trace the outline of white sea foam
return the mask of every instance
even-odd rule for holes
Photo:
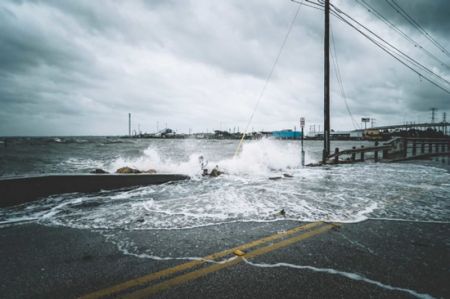
[[[338,270],[330,268],[320,268],[312,266],[306,265],[298,265],[287,263],[282,262],[274,264],[261,263],[257,263],[251,262],[244,258],[244,261],[248,264],[255,267],[266,268],[271,268],[286,267],[295,269],[306,270],[334,275],[338,275],[344,277],[348,279],[359,281],[377,286],[386,290],[403,292],[418,298],[425,299],[431,299],[435,297],[424,293],[420,293],[416,291],[411,289],[392,286],[381,282],[370,279],[359,274],[348,272]]]
[[[57,168],[65,169],[84,170],[91,170],[97,168],[102,168],[104,164],[103,162],[97,160],[91,159],[85,159],[73,157],[71,157],[60,163],[59,164]]]
[[[304,168],[300,166],[299,143],[268,140],[245,142],[241,154],[233,158],[236,143],[199,143],[195,141],[184,141],[181,147],[174,149],[175,143],[165,148],[157,143],[144,147],[140,157],[119,157],[105,163],[89,159],[83,163],[79,158],[67,160],[71,165],[108,167],[110,172],[125,165],[143,170],[153,168],[160,172],[174,172],[190,174],[193,179],[183,182],[143,187],[130,190],[109,191],[92,194],[76,194],[55,196],[39,202],[12,209],[0,209],[0,223],[12,223],[34,219],[42,223],[90,229],[124,229],[131,230],[154,229],[182,229],[236,222],[265,222],[282,220],[309,221],[359,222],[369,218],[383,218],[412,219],[430,221],[450,221],[447,202],[450,195],[450,174],[441,169],[415,165],[393,164],[385,165],[371,164],[343,165],[335,167]],[[209,167],[218,166],[227,173],[217,178],[205,178],[201,176],[198,158],[202,154],[209,162]],[[293,178],[284,178],[274,181],[267,178],[274,176],[281,176],[288,172]],[[283,208],[287,214],[283,217],[279,213]]]
[[[207,160],[209,169],[211,169],[217,165],[224,171],[229,174],[242,175],[265,175],[276,170],[284,170],[299,167],[300,163],[299,149],[298,145],[290,144],[281,144],[268,139],[249,142],[244,144],[241,151],[236,157],[232,156],[222,159],[210,159],[207,154],[196,149],[190,154],[188,159],[183,161],[175,161],[170,158],[163,158],[156,147],[150,146],[143,151],[143,156],[136,158],[129,158],[119,157],[108,165],[108,170],[112,172],[121,167],[127,166],[142,170],[154,169],[163,173],[179,173],[191,175],[199,175],[201,171],[198,159],[201,155]]]

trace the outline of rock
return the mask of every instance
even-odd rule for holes
[[[212,177],[217,177],[223,173],[224,172],[219,171],[218,166],[216,166],[216,167],[212,169],[211,173],[209,175]]]
[[[209,175],[212,177],[217,177],[222,174],[222,172],[215,168],[214,168]]]
[[[285,173],[285,174],[282,175],[287,178],[292,178],[293,176],[293,175]]]
[[[137,169],[135,169],[125,166],[127,167],[123,167],[116,170],[116,173],[123,174],[137,174],[142,172]]]
[[[89,173],[96,174],[104,174],[108,173],[108,172],[102,169],[97,168],[97,169],[94,170]]]

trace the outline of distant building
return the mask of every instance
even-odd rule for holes
[[[283,130],[279,131],[273,131],[272,133],[272,137],[278,139],[300,139],[301,137],[301,132],[297,131],[289,130]]]
[[[332,131],[330,134],[331,137],[329,138],[336,140],[349,140],[351,135],[351,132],[349,131]]]
[[[353,138],[352,135],[351,137],[353,130],[352,132],[348,131],[333,131],[333,129],[330,133],[330,139],[335,140],[349,140]],[[313,136],[311,138],[323,139],[324,133],[322,132],[315,132]]]
[[[380,130],[376,129],[368,129],[364,131],[364,136],[366,140],[379,140],[383,139],[383,135],[381,134]]]
[[[363,137],[364,130],[355,130],[350,132],[350,137],[353,139],[362,139]]]

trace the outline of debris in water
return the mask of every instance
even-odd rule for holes
[[[269,180],[278,180],[282,178],[283,177],[280,176],[276,177],[269,177]]]
[[[234,251],[233,254],[237,256],[244,256],[246,253],[243,251],[238,249]]]
[[[286,217],[286,213],[284,209],[283,209],[280,211],[275,213],[274,216],[276,217],[277,216],[281,216]]]

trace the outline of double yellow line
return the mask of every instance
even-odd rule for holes
[[[215,261],[213,265],[195,270],[138,290],[132,293],[122,296],[125,298],[145,298],[151,295],[177,285],[191,281],[206,275],[237,264],[241,262],[245,259],[250,259],[287,246],[311,237],[325,232],[338,225],[336,224],[328,224],[321,222],[315,222],[301,226],[257,240],[229,249],[209,255],[201,259],[188,262],[180,265],[124,282],[119,284],[81,297],[81,299],[94,299],[107,297],[148,284],[153,281],[199,266],[205,263]],[[221,261],[217,261],[217,259],[231,255],[237,251],[244,251],[253,247],[259,247],[241,256],[237,256]],[[261,247],[258,246],[271,242],[268,246]],[[272,242],[279,239],[283,239],[278,242]],[[296,234],[295,236],[288,238],[288,236]]]

